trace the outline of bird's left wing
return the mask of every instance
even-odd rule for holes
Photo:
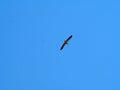
[[[61,51],[65,45],[65,44],[64,42],[60,49]]]

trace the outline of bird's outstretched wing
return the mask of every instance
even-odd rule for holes
[[[68,37],[64,42],[60,49],[61,51],[64,47],[72,37],[72,35]]]
[[[65,44],[64,42],[60,49],[61,51],[65,45]]]
[[[66,41],[68,42],[72,37],[72,34],[71,37],[70,35]]]

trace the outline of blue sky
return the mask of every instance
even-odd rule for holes
[[[0,3],[0,65],[0,90],[120,90],[120,0],[1,0]],[[68,45],[61,51],[59,50],[64,40],[73,34],[73,36]]]

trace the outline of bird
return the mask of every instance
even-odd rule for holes
[[[64,42],[61,47],[60,50],[62,50],[67,43],[68,45],[68,41],[74,36],[70,35]]]

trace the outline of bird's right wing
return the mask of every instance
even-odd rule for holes
[[[72,35],[70,36],[69,37],[66,41],[69,41],[72,37]]]

